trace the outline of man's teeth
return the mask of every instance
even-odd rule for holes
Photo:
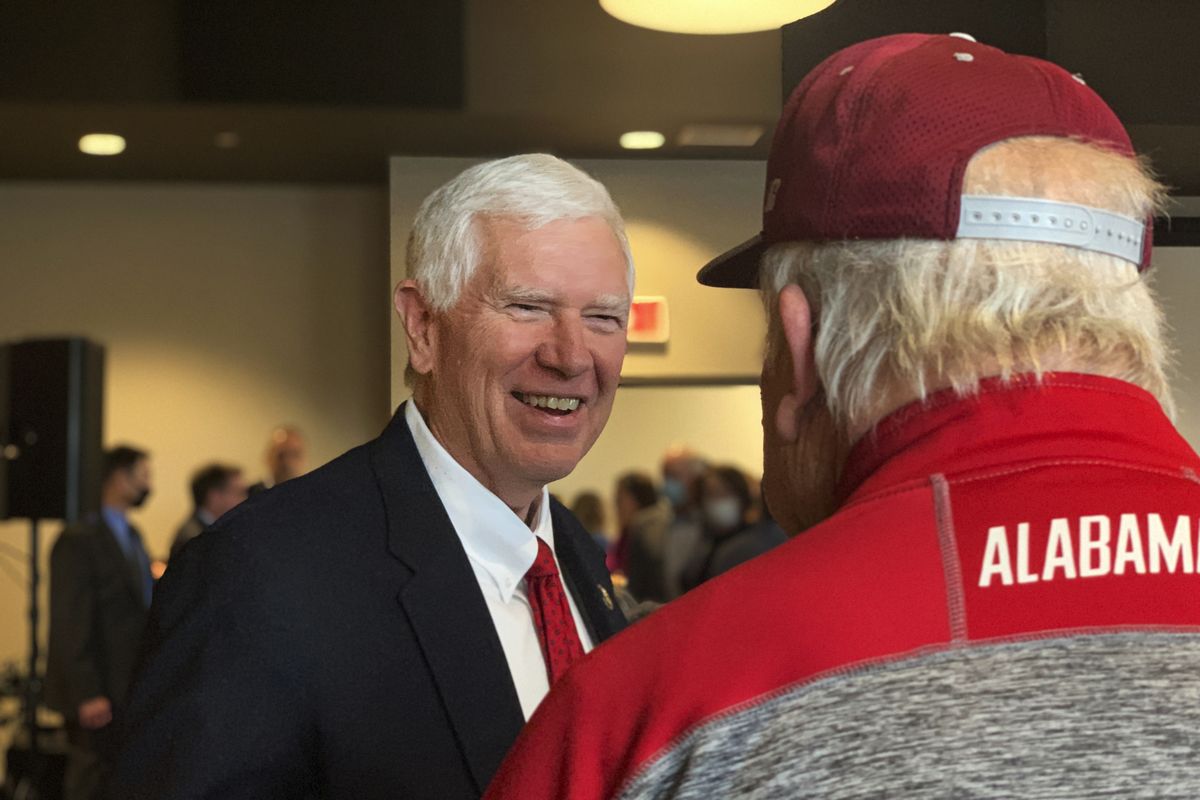
[[[528,394],[521,394],[521,400],[531,406],[556,410],[573,411],[577,409],[580,403],[580,398],[570,398],[551,396],[544,396]]]

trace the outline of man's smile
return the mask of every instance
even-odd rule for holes
[[[515,391],[511,393],[515,398],[528,405],[560,415],[567,415],[577,410],[584,401],[581,397],[559,395],[537,394]]]

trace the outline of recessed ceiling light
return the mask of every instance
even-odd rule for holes
[[[621,147],[627,149],[656,149],[662,147],[665,142],[665,136],[657,131],[630,131],[621,135],[619,142]]]
[[[240,143],[240,138],[239,134],[233,131],[223,131],[216,134],[214,138],[214,143],[216,147],[223,149],[232,149],[238,147]]]
[[[80,151],[86,154],[100,156],[110,156],[122,153],[126,147],[126,141],[122,136],[110,133],[91,133],[83,136],[79,139],[78,146]]]
[[[778,29],[785,25],[823,10],[833,4],[836,0],[652,0],[600,0],[601,7],[617,19],[641,27],[670,32],[696,34],[733,34]]]
[[[751,124],[708,124],[701,123],[685,125],[681,130],[677,139],[678,144],[682,146],[736,147],[752,147],[760,140],[764,132],[764,126]]]

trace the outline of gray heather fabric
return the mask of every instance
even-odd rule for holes
[[[1027,798],[1150,797],[1200,798],[1200,634],[1123,633],[1041,640],[956,649],[866,668],[803,685],[708,723],[656,760],[618,795],[623,800],[650,798],[746,798],[1019,797]]]

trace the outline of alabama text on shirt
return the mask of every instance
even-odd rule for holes
[[[979,573],[978,586],[986,588],[996,583],[1005,586],[1065,579],[1101,577],[1107,575],[1176,573],[1195,574],[1197,546],[1192,537],[1192,517],[1179,515],[1170,527],[1157,513],[1139,514],[1126,513],[1118,516],[1094,515],[1050,520],[1044,547],[1035,545],[1031,552],[1031,525],[1027,522],[990,528]]]

